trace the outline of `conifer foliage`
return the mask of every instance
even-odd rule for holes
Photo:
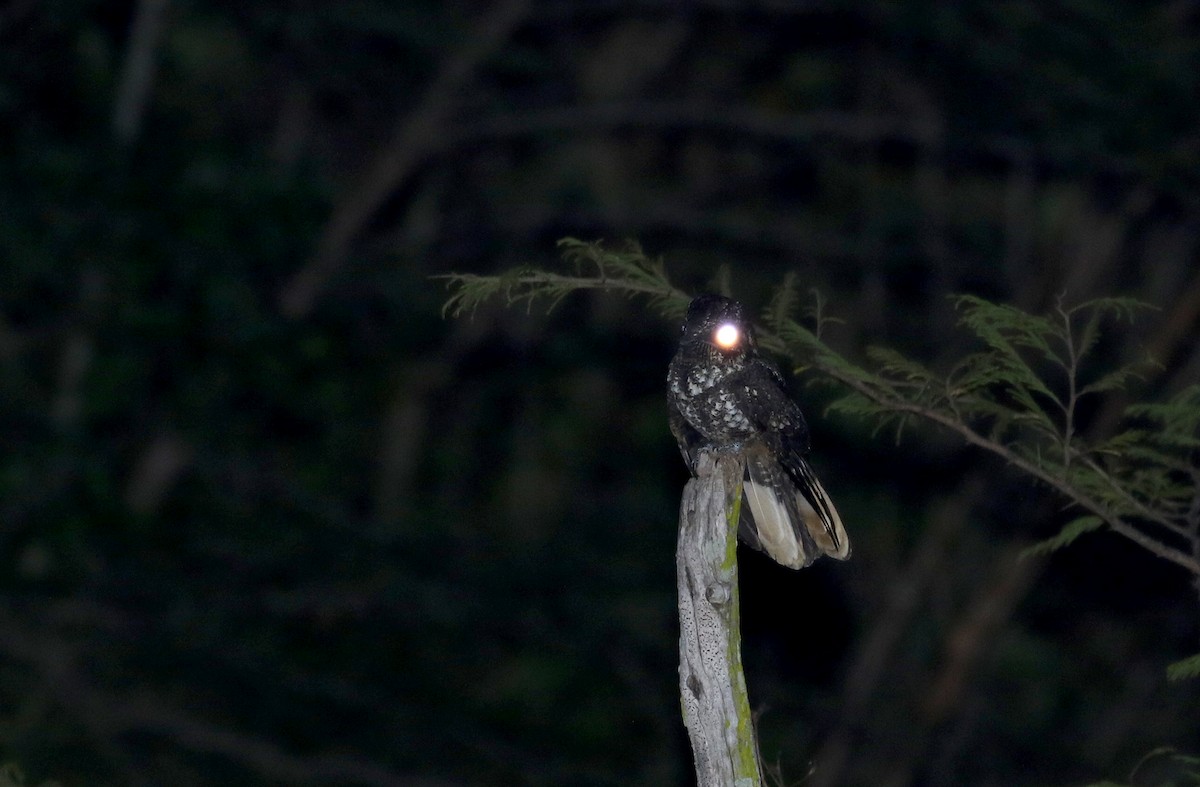
[[[831,321],[818,294],[806,310],[794,277],[787,277],[765,309],[759,331],[760,344],[790,360],[795,372],[811,371],[818,381],[839,387],[841,394],[830,410],[849,416],[867,418],[897,435],[927,423],[952,431],[970,444],[998,456],[1031,480],[1055,491],[1077,515],[1054,535],[1025,550],[1028,554],[1047,553],[1068,545],[1087,532],[1106,527],[1143,549],[1190,572],[1200,584],[1200,467],[1195,460],[1200,443],[1200,384],[1187,387],[1165,402],[1141,402],[1126,406],[1120,427],[1102,440],[1087,442],[1079,435],[1080,417],[1092,397],[1128,388],[1146,361],[1109,366],[1103,356],[1103,333],[1153,307],[1129,298],[1101,298],[1073,305],[1060,302],[1051,314],[1036,315],[970,295],[953,296],[961,329],[976,345],[945,371],[933,370],[888,347],[870,347],[864,365],[844,357],[822,339]],[[444,312],[459,317],[493,297],[528,306],[541,297],[553,306],[577,290],[605,290],[630,296],[647,295],[664,317],[675,321],[683,312],[690,297],[670,283],[663,260],[647,257],[635,242],[616,248],[566,237],[560,243],[568,272],[521,268],[496,276],[453,274],[445,277],[450,291]],[[1200,675],[1200,655],[1172,665],[1168,675],[1174,680]]]

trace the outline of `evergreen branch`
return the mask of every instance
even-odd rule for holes
[[[1046,484],[1080,507],[1097,515],[1114,531],[1154,554],[1187,569],[1190,573],[1200,576],[1200,559],[1164,544],[1139,530],[1124,519],[1113,513],[1108,506],[1074,486],[1065,478],[1048,472],[1042,464],[1022,456],[1004,444],[981,434],[969,425],[950,414],[886,394],[835,368],[823,368],[824,372],[890,413],[908,413],[940,425],[958,434],[971,444],[993,453],[1028,475]]]
[[[1098,463],[1094,459],[1088,458],[1086,462],[1089,469],[1096,474],[1096,477],[1102,479],[1113,492],[1132,506],[1142,518],[1151,521],[1180,536],[1187,538],[1191,536],[1188,529],[1172,521],[1167,517],[1152,509],[1134,496],[1124,487],[1120,484]]]
[[[501,297],[508,306],[524,301],[529,309],[534,299],[541,297],[550,298],[549,312],[567,295],[580,290],[601,290],[622,292],[627,295],[647,295],[669,316],[682,316],[689,301],[689,295],[669,284],[662,261],[649,260],[636,244],[630,243],[622,250],[611,250],[598,243],[589,243],[565,237],[558,243],[565,261],[575,267],[576,275],[561,274],[530,267],[522,267],[495,276],[453,273],[430,278],[445,280],[451,293],[443,306],[443,316],[459,317],[494,297]]]
[[[844,412],[878,416],[881,424],[900,421],[907,415],[941,425],[960,435],[969,443],[993,453],[1026,474],[1046,484],[1117,532],[1145,549],[1200,576],[1200,554],[1188,554],[1141,531],[1121,512],[1124,507],[1196,543],[1193,534],[1145,505],[1108,475],[1076,473],[1071,462],[1082,454],[1072,443],[1074,406],[1086,392],[1076,381],[1083,350],[1095,345],[1090,334],[1077,341],[1070,321],[1088,304],[1064,312],[1061,326],[974,298],[957,299],[966,312],[963,322],[987,344],[990,350],[966,360],[945,381],[942,397],[931,396],[933,378],[928,371],[891,351],[870,351],[879,371],[873,374],[837,356],[810,334],[804,339],[817,370],[856,393],[832,406]],[[1019,348],[1033,349],[1061,367],[1068,378],[1068,393],[1061,399],[1055,396],[1022,357]],[[1153,482],[1162,485],[1170,458],[1156,450],[1142,454],[1160,470],[1130,473],[1133,489]],[[1056,449],[1060,459],[1052,463],[1037,442],[1003,440],[1003,434],[1013,425],[1024,427]],[[1175,426],[1186,416],[1194,417],[1195,408],[1174,406],[1145,413]],[[1042,392],[1061,405],[1065,421],[1057,426],[1033,396]],[[1116,300],[1098,302],[1095,310],[1129,312],[1135,304]],[[990,433],[981,432],[971,421],[981,417],[993,420]],[[1060,337],[1065,349],[1061,354],[1051,349],[1046,336]],[[1016,404],[1003,404],[991,391],[999,386]],[[794,325],[791,335],[804,336]]]
[[[448,288],[455,289],[443,306],[443,316],[458,317],[475,310],[483,303],[495,297],[502,297],[507,306],[524,301],[531,307],[533,300],[543,296],[551,300],[548,310],[552,310],[563,297],[577,291],[586,290],[620,291],[630,295],[641,294],[682,300],[686,307],[686,296],[674,289],[634,281],[572,276],[530,269],[497,276],[455,273],[432,277],[445,280]]]
[[[1089,345],[1088,329],[1085,329],[1085,335],[1081,340],[1077,349],[1072,329],[1072,314],[1063,308],[1060,298],[1056,308],[1062,319],[1064,343],[1067,351],[1067,363],[1065,364],[1068,388],[1067,405],[1063,408],[1065,421],[1063,429],[1062,447],[1064,468],[1069,467],[1072,457],[1071,442],[1075,435],[1075,410],[1079,395],[1077,379],[1080,356],[1086,352],[1085,348]],[[1088,325],[1094,328],[1090,331],[1094,335],[1098,333],[1098,323],[1094,318],[1088,321]]]
[[[1021,551],[1021,558],[1047,554],[1070,544],[1085,533],[1093,531],[1103,526],[1105,522],[1097,515],[1086,515],[1070,522],[1061,529],[1059,533],[1052,537],[1039,542]]]
[[[1076,431],[1075,411],[1082,397],[1122,387],[1136,372],[1127,365],[1085,384],[1079,373],[1099,339],[1102,318],[1128,318],[1147,305],[1125,298],[1099,299],[1068,308],[1058,303],[1055,321],[968,295],[954,298],[964,326],[981,340],[985,349],[966,357],[943,376],[891,350],[870,349],[874,372],[843,358],[820,339],[819,332],[830,321],[819,298],[807,317],[815,321],[816,333],[797,322],[796,279],[788,276],[764,313],[765,326],[757,332],[763,348],[789,357],[796,372],[811,368],[849,391],[829,409],[878,420],[878,428],[895,425],[898,437],[904,427],[918,420],[940,425],[1053,489],[1085,513],[1042,545],[1052,550],[1101,523],[1150,552],[1200,577],[1200,488],[1179,484],[1180,475],[1200,476],[1190,457],[1200,444],[1200,385],[1188,388],[1167,402],[1127,407],[1127,415],[1151,422],[1156,428],[1130,429],[1094,447],[1081,446]],[[452,291],[443,312],[456,317],[497,296],[511,304],[546,296],[551,308],[567,295],[579,290],[605,290],[647,296],[666,318],[679,319],[690,297],[670,283],[661,260],[650,260],[635,243],[616,249],[568,238],[559,242],[565,261],[575,269],[570,275],[525,267],[495,276],[455,274],[440,277]],[[1191,554],[1154,538],[1133,523],[1139,520],[1159,526],[1189,542]],[[1051,383],[1046,371],[1053,372],[1061,382]]]
[[[1168,665],[1167,670],[1168,681],[1177,681],[1200,677],[1200,654],[1196,654],[1192,656]]]

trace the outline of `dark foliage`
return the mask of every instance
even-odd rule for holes
[[[558,237],[635,237],[664,258],[681,290],[731,286],[746,303],[764,307],[786,271],[828,296],[827,345],[860,366],[868,345],[885,345],[943,378],[968,350],[947,293],[969,293],[1034,314],[1115,295],[1160,307],[1101,335],[1085,377],[1150,357],[1157,363],[1081,403],[1073,428],[1087,446],[1111,439],[1129,402],[1171,403],[1200,378],[1200,283],[1196,10],[1190,3],[996,3],[574,2],[116,3],[14,0],[0,10],[0,561],[0,762],[17,761],[32,784],[685,784],[692,776],[675,693],[673,538],[683,469],[664,422],[663,375],[677,328],[639,300],[574,294],[549,315],[482,306],[471,319],[443,320],[440,274],[551,266]],[[1197,600],[1187,572],[1110,533],[1089,534],[1045,560],[1015,557],[1074,518],[1058,498],[939,430],[894,433],[824,409],[834,395],[820,386],[801,388],[823,464],[819,471],[856,540],[853,562],[792,573],[744,556],[745,659],[767,758],[791,784],[816,767],[807,784],[1063,784],[1125,777],[1156,746],[1197,751],[1196,681],[1167,682],[1164,667],[1197,651]]]

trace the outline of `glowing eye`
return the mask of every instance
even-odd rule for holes
[[[740,338],[740,332],[736,326],[732,324],[726,323],[718,328],[714,335],[714,338],[717,345],[725,349],[731,349],[738,345]]]

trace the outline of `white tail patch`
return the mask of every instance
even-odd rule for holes
[[[762,548],[775,561],[792,568],[801,568],[807,565],[810,561],[797,540],[786,505],[770,486],[746,479],[743,484],[744,494],[751,511]],[[809,512],[813,509],[801,499],[801,503]]]

